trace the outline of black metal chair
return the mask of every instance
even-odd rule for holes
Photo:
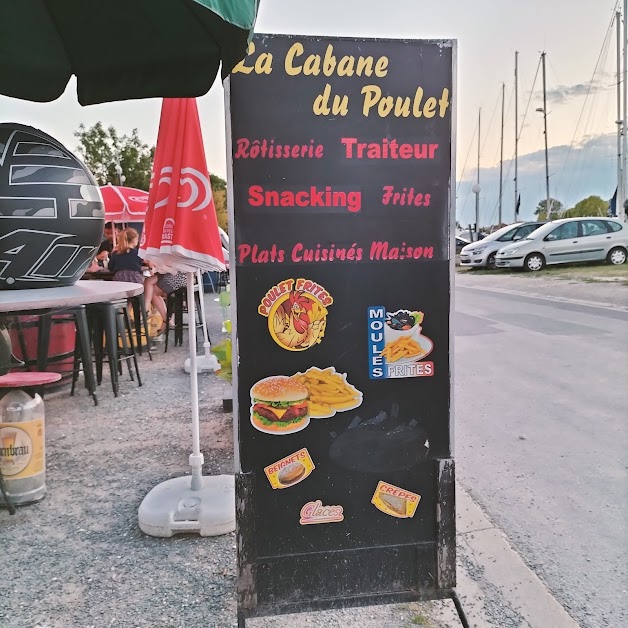
[[[106,354],[110,372],[113,392],[117,398],[119,392],[119,377],[122,373],[122,362],[126,362],[131,380],[135,381],[131,363],[132,361],[139,386],[142,386],[133,337],[133,332],[128,311],[127,300],[108,303],[100,303],[87,306],[90,314],[96,367],[96,381],[99,386],[102,382],[103,365]]]

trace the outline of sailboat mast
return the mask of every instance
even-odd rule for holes
[[[621,74],[622,37],[621,34],[621,14],[618,10],[615,15],[616,27],[616,61],[617,65],[616,72],[617,83],[616,88],[616,97],[617,115],[616,119],[617,129],[617,181],[616,204],[616,215],[620,217],[623,206],[624,197],[623,180],[622,147],[622,114],[621,107],[622,97]]]
[[[628,172],[628,79],[628,0],[624,0],[623,7],[624,12],[623,17],[623,55],[624,59],[623,72],[623,119],[622,129],[623,141],[622,152],[623,156],[622,173],[622,186],[623,196],[621,206],[617,205],[617,215],[626,221],[626,211],[623,203],[628,193],[628,184],[627,180]]]
[[[515,146],[514,169],[514,205],[515,209],[514,220],[517,220],[518,185],[518,50],[515,53],[515,87],[514,91],[515,109]]]
[[[501,124],[500,147],[500,168],[499,191],[499,202],[498,225],[502,225],[502,208],[503,186],[503,160],[504,138],[504,125],[505,103],[505,84],[502,82],[502,91],[501,114]]]
[[[542,60],[543,97],[543,110],[544,126],[545,148],[545,159],[546,181],[546,214],[547,220],[551,220],[551,203],[550,198],[549,175],[548,152],[547,114],[548,115],[547,109],[546,90],[546,54],[544,51],[541,56]]]
[[[481,107],[478,112],[478,132],[477,155],[477,179],[476,183],[477,187],[475,209],[475,241],[479,240],[478,233],[479,235],[479,202],[480,180],[480,168],[481,146]]]

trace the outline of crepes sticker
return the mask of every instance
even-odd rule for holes
[[[421,498],[420,495],[407,491],[399,487],[380,481],[377,486],[371,501],[380,511],[391,516],[402,518],[413,518]]]
[[[321,342],[324,336],[329,306],[333,304],[333,299],[324,287],[309,279],[299,278],[297,279],[287,279],[270,288],[266,293],[258,307],[258,313],[268,319],[269,332],[276,343],[284,349],[292,351],[303,351]]]
[[[312,472],[316,468],[307,449],[304,448],[264,468],[264,471],[273,489],[283,489],[294,485],[306,479]]]
[[[339,505],[324,506],[321,500],[317,500],[306,503],[302,508],[300,514],[300,525],[306,525],[339,522],[343,521],[344,517],[343,511],[343,507]]]

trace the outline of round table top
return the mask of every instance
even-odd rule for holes
[[[39,310],[74,306],[87,304],[113,301],[131,297],[143,293],[143,285],[135,283],[110,281],[78,281],[75,285],[62,287],[18,290],[0,290],[0,312],[9,312],[29,310]]]
[[[61,374],[54,372],[16,372],[0,376],[0,388],[7,388],[32,387],[39,386],[56,382],[61,379]]]

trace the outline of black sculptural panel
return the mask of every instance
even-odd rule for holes
[[[45,133],[34,128],[13,123],[2,123],[0,127],[0,289],[17,289],[64,286],[72,285],[81,277],[96,253],[103,234],[105,215],[104,206],[98,186],[92,174],[83,163],[60,143]]]

